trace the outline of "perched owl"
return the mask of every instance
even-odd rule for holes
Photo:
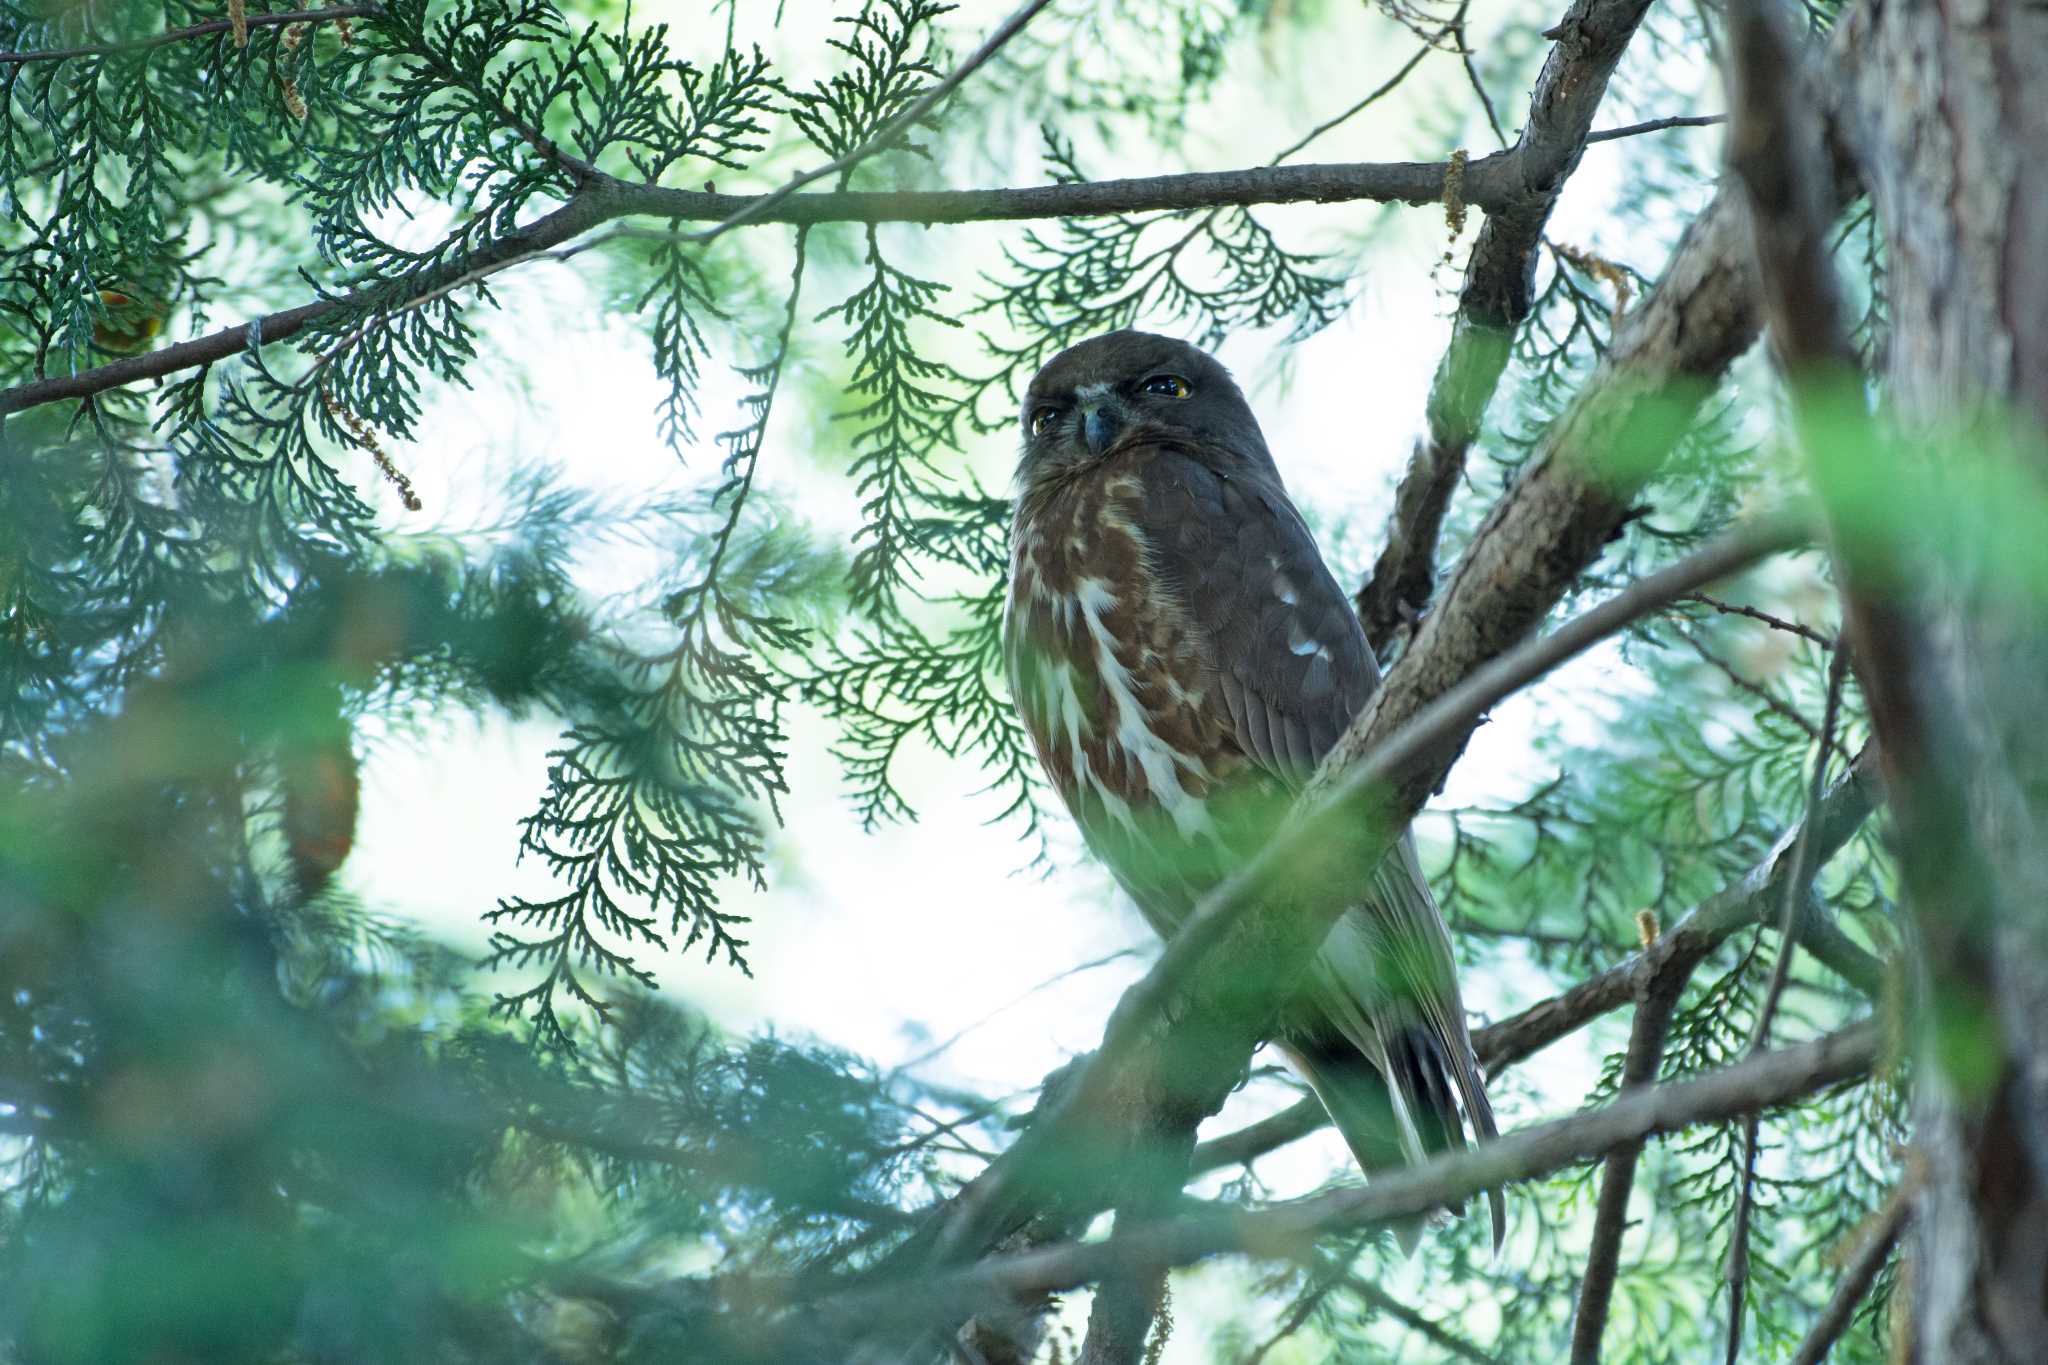
[[[1026,393],[1004,646],[1015,703],[1046,771],[1094,850],[1162,936],[1170,936],[1204,894],[1256,852],[1378,682],[1378,668],[1359,622],[1294,507],[1243,394],[1216,359],[1173,338],[1122,330],[1068,348],[1040,370]],[[1479,1138],[1497,1134],[1468,1035],[1448,935],[1406,834],[1330,932],[1278,1041],[1368,1172],[1466,1144],[1460,1109]],[[1492,1192],[1494,1242],[1503,1236],[1503,1206]]]

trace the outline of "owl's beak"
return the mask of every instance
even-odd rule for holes
[[[1122,409],[1113,399],[1106,398],[1083,404],[1082,411],[1082,426],[1085,442],[1093,456],[1100,457],[1115,443],[1124,426]]]

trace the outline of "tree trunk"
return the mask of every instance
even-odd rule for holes
[[[1909,1256],[1914,1359],[1933,1363],[2036,1362],[2048,1357],[2048,645],[2048,584],[2025,550],[2048,533],[2048,7],[2035,0],[1970,0],[1938,6],[1881,0],[1859,16],[1871,48],[1856,90],[1869,188],[1886,232],[1892,329],[1888,390],[1899,417],[1932,455],[1930,498],[1907,503],[1907,536],[1932,530],[1940,564],[1913,588],[1911,633],[1858,646],[1867,660],[1915,639],[1907,664],[1924,675],[1919,733],[1904,736],[1873,687],[1873,710],[1898,782],[1946,804],[1941,812],[1907,801],[1898,815],[1904,878],[1924,964],[1916,1147],[1925,1169]]]

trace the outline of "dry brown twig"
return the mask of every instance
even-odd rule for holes
[[[350,41],[350,19],[374,17],[382,12],[380,5],[360,4],[252,15],[246,12],[246,0],[228,0],[228,18],[204,22],[144,38],[59,49],[0,52],[0,66],[16,66],[143,50],[228,32],[237,48],[246,47],[250,31],[274,27],[333,22],[344,44]]]

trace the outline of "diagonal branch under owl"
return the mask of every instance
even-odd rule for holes
[[[1489,1077],[1520,1063],[1591,1022],[1655,990],[1684,985],[1701,962],[1738,929],[1775,919],[1791,874],[1791,852],[1807,827],[1812,829],[1814,865],[1823,866],[1848,842],[1881,802],[1874,751],[1865,750],[1825,794],[1813,816],[1790,828],[1757,865],[1659,931],[1651,945],[1560,993],[1474,1031],[1472,1043]],[[1322,1107],[1312,1099],[1198,1145],[1190,1161],[1190,1176],[1229,1166],[1248,1164],[1326,1124]],[[1848,937],[1825,913],[1811,913],[1801,935],[1802,945],[1876,1004],[1883,1000],[1885,964]]]
[[[1619,1145],[1789,1103],[1811,1093],[1865,1078],[1879,1061],[1883,1030],[1868,1018],[1811,1041],[1768,1051],[1706,1075],[1631,1092],[1601,1106],[1512,1133],[1485,1147],[1442,1157],[1361,1188],[1345,1188],[1253,1212],[1218,1207],[1119,1231],[1104,1241],[1067,1243],[994,1257],[923,1279],[916,1294],[865,1288],[809,1305],[791,1320],[790,1331],[834,1347],[863,1334],[901,1333],[1094,1283],[1136,1267],[1186,1265],[1230,1252],[1273,1258],[1298,1254],[1320,1237],[1360,1227],[1390,1226],[1497,1184],[1521,1182],[1601,1155]]]

